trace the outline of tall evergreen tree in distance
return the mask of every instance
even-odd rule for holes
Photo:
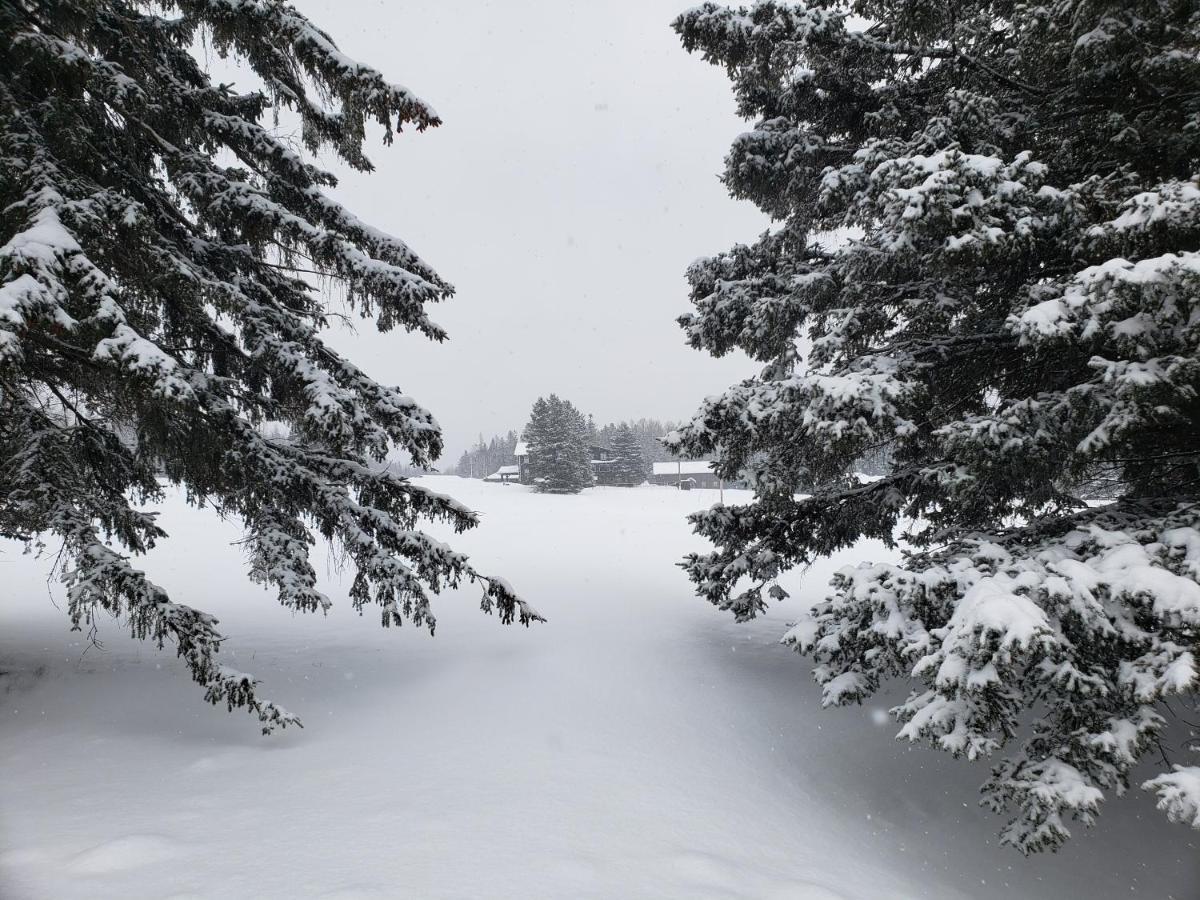
[[[543,452],[542,448],[548,448],[551,440],[550,428],[551,420],[549,402],[546,398],[540,397],[533,404],[528,422],[522,432],[522,439],[525,443],[527,455],[523,477],[526,484],[534,484],[535,472],[548,450]],[[533,447],[539,448],[536,456],[530,452]]]
[[[385,332],[397,327],[441,342],[447,334],[427,316],[426,305],[447,298],[453,290],[405,244],[362,222],[325,193],[336,181],[262,123],[276,106],[297,117],[307,152],[330,151],[353,170],[371,170],[362,146],[367,123],[378,123],[387,142],[405,124],[419,131],[440,123],[432,109],[414,95],[340,53],[329,36],[283,2],[18,0],[0,5],[0,439],[0,535],[32,542],[52,538],[62,542],[69,617],[77,627],[105,610],[160,646],[171,641],[210,702],[250,709],[266,732],[298,719],[259,695],[254,677],[220,665],[217,619],[173,600],[129,560],[167,536],[141,504],[162,496],[157,473],[198,501],[244,522],[250,577],[275,589],[282,604],[303,612],[329,608],[308,555],[316,534],[340,547],[356,570],[349,597],[358,610],[377,604],[384,626],[408,622],[434,629],[431,595],[469,579],[483,586],[483,609],[526,624],[540,617],[501,580],[480,574],[464,557],[419,530],[421,521],[442,521],[459,532],[478,523],[470,509],[378,466],[395,446],[422,468],[438,457],[443,441],[433,416],[400,389],[379,384],[321,340],[329,315],[308,278],[313,273],[343,285],[348,305]],[[189,50],[203,34],[217,51],[243,61],[261,85],[243,94],[211,81]],[[287,439],[266,438],[256,427],[269,420],[287,426]]]
[[[523,434],[528,446],[528,476],[538,492],[548,493],[577,493],[594,483],[587,437],[589,432],[587,420],[572,404],[552,394],[547,398],[538,398],[533,407],[530,420]]]
[[[777,223],[755,242],[695,263],[688,271],[695,311],[681,319],[690,345],[720,356],[738,347],[762,365],[760,374],[707,401],[672,445],[690,456],[716,455],[725,478],[744,471],[756,492],[755,503],[697,513],[691,521],[716,547],[684,562],[699,594],[742,621],[760,614],[783,572],[867,538],[904,541],[902,562],[845,568],[784,641],[813,658],[825,705],[860,702],[894,678],[913,690],[895,710],[902,737],[991,764],[983,802],[1010,817],[1002,839],[1025,853],[1058,846],[1070,836],[1069,821],[1091,824],[1108,792],[1123,790],[1140,760],[1163,769],[1145,784],[1169,817],[1200,827],[1200,766],[1194,741],[1165,740],[1173,719],[1196,721],[1200,646],[1200,14],[1183,0],[1057,0],[1050,2],[764,1],[744,9],[702,3],[673,23],[685,47],[729,72],[740,113],[756,122],[728,152],[724,178],[732,196],[753,201]],[[878,449],[883,476],[868,484],[852,477],[853,464]],[[1107,503],[1089,507],[1079,487],[1101,477],[1109,484]]]
[[[648,468],[642,453],[641,441],[627,424],[622,423],[613,434],[611,445],[613,459],[608,468],[608,482],[617,485],[639,485],[646,481]]]

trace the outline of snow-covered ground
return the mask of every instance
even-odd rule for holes
[[[453,540],[484,571],[504,574],[550,621],[531,630],[503,626],[478,611],[475,591],[439,598],[437,637],[412,628],[382,630],[375,615],[355,616],[335,571],[328,578],[337,607],[329,616],[294,616],[245,580],[236,527],[170,498],[162,520],[172,535],[147,563],[153,577],[179,599],[220,615],[227,663],[260,676],[266,694],[303,716],[307,728],[263,739],[249,716],[207,706],[170,653],[130,640],[113,621],[101,622],[99,650],[68,631],[57,584],[45,582],[49,561],[23,557],[15,545],[0,546],[0,854],[0,894],[5,900],[91,898],[790,898],[1194,898],[1200,895],[1200,842],[1190,830],[1166,822],[1140,792],[1109,802],[1096,829],[1082,829],[1063,851],[1026,860],[995,842],[1000,822],[974,804],[982,769],[888,739],[897,728],[879,713],[892,698],[863,709],[821,711],[806,663],[776,643],[790,615],[823,587],[831,567],[884,550],[867,545],[807,573],[796,596],[758,622],[740,627],[694,597],[674,561],[696,543],[682,515],[715,500],[715,491],[597,489],[572,497],[535,496],[522,487],[433,478],[430,482],[484,512],[482,528]]]

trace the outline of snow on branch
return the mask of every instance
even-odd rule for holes
[[[1173,821],[1189,824],[1192,828],[1200,829],[1200,766],[1186,766],[1175,765],[1172,772],[1163,774],[1145,782],[1141,787],[1158,793],[1157,806]]]
[[[166,5],[100,3],[70,9],[24,4],[0,24],[0,195],[7,205],[0,216],[0,534],[33,541],[48,533],[63,540],[75,624],[102,610],[126,620],[140,638],[172,642],[210,701],[252,710],[267,731],[297,722],[292,714],[258,696],[254,678],[216,664],[222,638],[211,615],[173,602],[123,555],[143,553],[164,533],[131,503],[160,496],[159,477],[185,489],[190,499],[242,519],[251,577],[275,588],[281,603],[303,612],[329,608],[308,556],[318,534],[346,552],[356,571],[349,598],[357,608],[376,603],[385,625],[409,621],[434,629],[432,596],[470,581],[483,588],[482,607],[507,623],[543,620],[504,580],[478,573],[466,557],[421,530],[422,519],[448,523],[456,533],[478,524],[471,509],[379,467],[398,449],[416,466],[431,466],[443,448],[436,418],[400,388],[378,383],[321,339],[331,317],[313,276],[342,283],[349,304],[383,331],[398,327],[440,341],[447,335],[425,310],[454,292],[407,244],[363,222],[324,193],[336,180],[304,154],[331,151],[355,169],[371,169],[362,148],[370,121],[382,125],[386,142],[406,124],[422,130],[440,123],[430,105],[339,51],[332,39],[287,3],[252,0],[179,0]],[[261,89],[241,93],[213,82],[190,50],[200,31],[256,74]],[[301,119],[303,151],[264,123],[272,103],[292,108]],[[286,425],[288,440],[268,441],[257,430],[266,419]]]
[[[694,531],[715,546],[681,561],[698,595],[742,621],[761,614],[786,572],[870,538],[904,550],[901,562],[877,562],[837,572],[829,594],[789,630],[784,641],[812,658],[825,705],[860,702],[893,679],[912,689],[895,711],[903,737],[993,765],[984,802],[1012,817],[1003,840],[1028,853],[1066,841],[1071,821],[1090,823],[1108,793],[1121,790],[1176,716],[1168,701],[1195,697],[1200,624],[1199,515],[1200,270],[1195,251],[1200,202],[1194,162],[1200,155],[1189,86],[1200,78],[1193,28],[1167,14],[1116,15],[1111,7],[1067,2],[1001,20],[989,4],[871,4],[864,24],[845,5],[765,1],[739,7],[703,2],[673,22],[683,46],[725,69],[747,129],[728,149],[723,178],[731,196],[752,202],[773,224],[758,240],[697,261],[686,269],[694,310],[679,319],[689,345],[718,357],[738,349],[762,365],[758,373],[708,400],[666,443],[678,453],[713,459],[715,471],[749,482],[755,501],[693,514]],[[1187,777],[1170,775],[1156,784],[1166,808],[1187,819]],[[883,462],[868,485],[855,477],[866,459]]]

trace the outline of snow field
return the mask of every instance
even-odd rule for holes
[[[691,595],[677,558],[699,544],[682,516],[716,500],[716,491],[596,488],[577,496],[538,496],[524,488],[445,478],[428,482],[483,513],[480,529],[451,539],[483,572],[503,574],[550,622],[533,628],[503,627],[478,611],[474,587],[436,600],[437,637],[412,628],[382,630],[373,612],[358,618],[344,599],[350,577],[319,563],[335,607],[329,616],[294,615],[245,579],[236,526],[169,496],[162,521],[171,536],[145,562],[150,575],[179,599],[220,616],[226,664],[256,674],[266,695],[300,715],[306,727],[263,739],[250,716],[208,707],[171,654],[129,639],[113,621],[100,621],[101,650],[71,632],[45,581],[48,563],[2,547],[0,577],[8,597],[0,619],[0,897],[13,900],[194,897],[487,898],[773,898],[777,900],[874,900],[878,898],[1193,898],[1200,892],[1200,859],[1193,831],[1166,823],[1141,792],[1108,802],[1096,830],[1082,829],[1061,853],[1025,859],[996,845],[1000,820],[975,807],[975,789],[986,771],[889,740],[899,727],[881,711],[903,698],[891,695],[863,708],[823,711],[806,663],[777,642],[805,600],[819,595],[832,569],[858,558],[885,559],[883,548],[866,545],[790,580],[794,597],[757,622],[739,626]]]

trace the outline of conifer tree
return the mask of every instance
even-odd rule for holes
[[[470,450],[464,450],[460,456],[455,468],[455,474],[461,477],[472,477],[473,473],[472,468],[472,458]]]
[[[537,491],[547,493],[577,493],[593,483],[590,454],[587,442],[588,428],[586,419],[573,405],[552,394],[547,398],[539,398],[535,403],[523,437],[528,445],[528,465],[530,478]]]
[[[426,305],[447,298],[453,290],[403,242],[368,226],[326,194],[336,179],[305,158],[325,149],[355,170],[371,170],[362,148],[366,125],[377,122],[387,143],[403,125],[422,130],[440,123],[434,111],[416,96],[340,53],[330,38],[284,2],[20,0],[0,6],[0,457],[0,536],[63,542],[69,617],[77,628],[105,611],[124,621],[139,638],[172,643],[210,702],[249,708],[267,732],[298,719],[259,695],[254,678],[219,664],[217,619],[173,600],[130,561],[166,535],[142,504],[162,497],[159,475],[197,501],[244,522],[250,578],[276,589],[280,602],[302,612],[329,608],[308,555],[317,534],[341,547],[356,569],[349,599],[358,610],[377,603],[384,625],[435,625],[430,596],[469,579],[483,586],[483,609],[526,624],[539,617],[501,579],[482,576],[462,556],[418,530],[421,520],[441,520],[460,532],[478,521],[468,508],[379,467],[394,445],[422,468],[438,457],[443,443],[433,416],[400,389],[379,384],[321,340],[330,318],[309,274],[342,284],[348,305],[386,331],[397,327],[441,342],[447,334],[427,316]],[[211,80],[189,51],[201,36],[252,71],[260,86],[243,94]],[[262,124],[273,109],[297,118],[303,151]],[[287,439],[267,438],[256,427],[269,420],[287,425]]]
[[[527,471],[531,483],[534,476],[534,471],[538,464],[546,462],[542,448],[548,447],[551,439],[550,434],[551,415],[549,402],[546,398],[540,397],[533,404],[529,420],[522,432],[522,438],[525,443],[529,456],[527,460]],[[538,448],[538,459],[535,463],[532,451],[534,447]]]
[[[691,345],[719,356],[738,347],[762,364],[761,373],[707,402],[671,443],[688,455],[716,455],[725,478],[744,471],[757,494],[754,503],[697,513],[694,528],[717,546],[684,562],[699,594],[744,621],[764,610],[764,595],[784,597],[778,575],[866,538],[903,542],[900,564],[864,564],[838,572],[829,595],[787,633],[785,642],[814,658],[825,705],[860,702],[891,678],[910,682],[913,693],[895,710],[903,737],[993,765],[983,802],[1010,815],[1002,840],[1026,852],[1060,845],[1072,819],[1090,824],[1108,791],[1122,791],[1140,759],[1156,760],[1164,772],[1146,783],[1168,815],[1200,827],[1200,771],[1193,743],[1162,740],[1176,715],[1195,720],[1200,616],[1200,15],[1180,0],[1057,0],[1053,2],[767,2],[736,10],[705,2],[675,20],[683,45],[729,72],[741,115],[756,121],[731,147],[723,178],[733,196],[754,201],[776,224],[756,241],[694,264],[688,271],[695,311],[680,320]],[[865,485],[849,475],[854,461],[881,449],[886,474]],[[1084,485],[1103,484],[1106,502],[1088,507]],[[810,480],[818,485],[810,499],[796,495]]]
[[[643,483],[647,476],[647,466],[642,453],[641,442],[638,437],[627,424],[623,423],[615,431],[612,438],[613,460],[608,467],[608,475],[610,483],[618,485],[638,485]]]

